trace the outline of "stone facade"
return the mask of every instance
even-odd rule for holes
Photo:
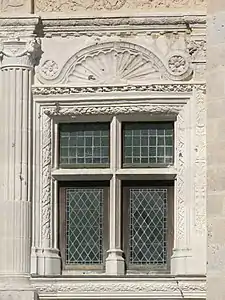
[[[221,226],[216,216],[222,209],[220,194],[209,189],[221,189],[220,180],[212,183],[218,157],[222,167],[222,140],[217,131],[222,121],[218,118],[221,102],[219,86],[215,93],[218,109],[214,110],[214,86],[209,88],[208,104],[211,108],[206,116],[206,4],[205,0],[125,1],[78,1],[9,0],[1,2],[0,28],[1,88],[1,155],[0,244],[0,299],[72,299],[97,298],[176,299],[206,299],[206,198],[208,197],[208,208],[214,212],[209,214],[209,231],[213,246],[211,251],[223,252],[216,226]],[[153,274],[125,274],[121,246],[117,244],[120,223],[116,227],[116,213],[120,202],[111,191],[110,197],[110,220],[111,232],[105,273],[97,276],[93,273],[74,273],[62,271],[60,253],[58,245],[58,183],[63,177],[68,179],[96,175],[84,170],[61,170],[57,164],[57,148],[58,124],[63,120],[106,118],[121,116],[131,118],[137,114],[145,118],[153,117],[161,120],[165,117],[175,121],[176,144],[175,165],[165,170],[163,176],[175,181],[174,212],[174,244],[170,273],[158,276]],[[213,145],[212,136],[221,142],[220,152],[215,159],[211,149],[207,153],[209,167],[207,183],[206,164],[206,135],[209,148]],[[117,166],[116,157],[112,169],[112,184],[117,185],[117,176],[124,176],[124,171]],[[209,276],[209,287],[217,279]],[[158,177],[154,170],[149,170],[148,175]],[[138,176],[146,176],[141,169],[136,171]],[[218,208],[209,201],[214,201],[218,198]],[[206,131],[206,117],[211,127]],[[112,126],[116,132],[118,125],[115,121]],[[218,299],[211,295],[210,288],[208,299]],[[214,265],[214,255],[208,265]],[[215,62],[210,67],[214,73]]]

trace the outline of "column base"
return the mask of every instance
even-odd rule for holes
[[[43,249],[33,249],[31,256],[32,260],[31,265],[32,266],[31,273],[32,274],[44,276],[55,275],[60,275],[61,273],[61,258],[59,255],[59,250],[54,248],[47,248]]]
[[[192,253],[191,249],[186,248],[184,249],[175,249],[173,250],[173,254],[171,258],[171,274],[176,275],[182,275],[193,274],[193,269],[192,264],[193,262]]]
[[[108,256],[106,260],[106,274],[109,275],[124,275],[125,273],[125,262],[123,256],[122,258],[123,252],[123,251],[119,249],[117,249],[107,250]]]
[[[37,292],[32,291],[20,290],[4,290],[0,289],[0,299],[9,300],[20,300],[18,299],[25,300],[38,300],[39,298]]]

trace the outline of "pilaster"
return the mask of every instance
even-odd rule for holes
[[[40,43],[35,39],[27,41],[22,41],[18,38],[13,40],[3,41],[1,45],[0,55],[1,59],[1,113],[1,156],[0,161],[1,167],[0,184],[1,182],[0,217],[1,238],[0,249],[0,295],[4,295],[4,299],[8,299],[7,293],[13,290],[14,292],[9,295],[10,299],[18,299],[18,293],[21,293],[21,298],[26,299],[34,299],[34,293],[29,286],[30,263],[31,221],[31,192],[30,188],[31,172],[30,164],[31,160],[31,115],[32,109],[31,92],[32,74],[34,65],[38,63],[41,53]]]

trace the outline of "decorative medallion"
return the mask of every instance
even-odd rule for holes
[[[42,64],[41,69],[42,76],[44,76],[46,78],[50,78],[54,77],[57,73],[59,69],[57,63],[55,61],[51,60],[47,60]]]
[[[180,75],[184,73],[188,70],[189,65],[187,61],[183,56],[179,55],[174,55],[170,57],[168,61],[168,65],[169,69],[173,74]]]

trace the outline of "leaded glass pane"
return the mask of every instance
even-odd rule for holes
[[[131,264],[147,265],[145,264],[161,265],[166,264],[167,256],[167,237],[166,239],[167,231],[167,189],[131,188],[129,195],[130,202],[129,209],[129,259]]]
[[[66,233],[66,238],[67,242],[66,247],[66,264],[101,264],[103,260],[103,188],[66,188],[66,224],[67,228]]]
[[[105,167],[109,165],[109,123],[75,123],[71,124],[60,124],[60,165],[67,167],[95,167],[99,165],[102,167]]]
[[[156,123],[125,123],[123,127],[123,167],[133,167],[137,166],[142,167],[161,166],[166,165],[173,164],[173,149],[174,145],[173,128],[173,123],[169,122],[160,122]]]

